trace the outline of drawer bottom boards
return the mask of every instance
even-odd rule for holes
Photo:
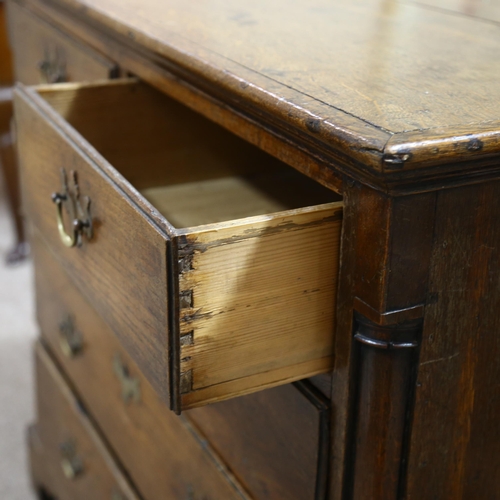
[[[125,477],[96,431],[84,409],[75,397],[45,350],[40,343],[35,347],[37,387],[37,424],[29,429],[28,436],[29,454],[33,485],[43,498],[53,498],[59,500],[139,500],[139,497]]]

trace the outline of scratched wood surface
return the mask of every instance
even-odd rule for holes
[[[351,157],[361,155],[374,170],[390,170],[394,166],[392,153],[386,158],[385,144],[394,135],[431,129],[438,143],[428,142],[423,136],[406,143],[397,154],[396,163],[411,169],[430,162],[411,153],[416,142],[430,154],[434,163],[448,162],[462,145],[461,158],[476,158],[499,152],[500,106],[499,65],[495,63],[500,46],[497,23],[478,17],[457,15],[452,10],[438,9],[417,3],[370,0],[334,3],[321,1],[274,2],[270,5],[264,1],[227,3],[222,0],[199,4],[186,4],[178,0],[166,3],[155,0],[51,0],[53,4],[65,6],[77,16],[129,40],[136,46],[162,57],[239,100],[257,106],[306,134],[335,146]],[[487,123],[489,128],[481,139],[481,147],[467,147],[473,134]]]
[[[180,321],[181,343],[181,373],[191,373],[191,385],[183,396],[183,406],[187,408],[252,391],[258,386],[271,386],[328,371],[332,365],[335,316],[331,304],[335,303],[339,256],[342,202],[236,221],[186,229],[183,253],[186,264],[182,266],[179,280],[181,297],[186,296],[186,303],[181,302]]]

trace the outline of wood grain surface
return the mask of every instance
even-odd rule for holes
[[[30,89],[21,86],[17,92],[19,131],[25,177],[24,189],[29,217],[88,299],[106,320],[158,392],[168,400],[167,371],[170,376],[172,406],[179,412],[178,398],[174,393],[180,387],[183,408],[190,408],[326,372],[332,367],[336,281],[343,205],[338,196],[248,144],[235,137],[201,117],[192,117],[192,112],[133,79],[86,84],[61,84]],[[60,169],[69,165],[78,173],[82,195],[91,197],[95,235],[79,247],[68,249],[61,244],[50,194],[61,189]],[[217,189],[214,195],[208,187],[226,182],[226,197]],[[164,216],[172,215],[175,223],[201,224],[177,229]],[[156,207],[141,196],[136,187],[143,187]],[[193,182],[204,187],[205,198],[192,189]],[[167,284],[167,265],[172,266],[173,284]],[[202,224],[217,212],[220,222]],[[173,209],[179,189],[181,202]],[[165,204],[165,191],[174,195]],[[122,175],[135,182],[133,187]]]
[[[264,387],[314,375],[328,370],[332,362],[335,317],[331,304],[335,303],[342,210],[342,203],[332,203],[305,209],[299,209],[271,216],[255,217],[224,224],[216,224],[185,230],[185,257],[190,263],[180,276],[180,294],[189,294],[190,303],[181,309],[181,335],[190,335],[190,340],[181,349],[181,373],[192,372],[191,389],[183,397],[183,406],[188,407],[255,390],[257,383]]]
[[[372,182],[377,183],[374,173],[396,184],[404,178],[410,184],[412,177],[392,170],[420,168],[431,156],[433,165],[445,164],[456,158],[480,161],[499,152],[500,110],[497,104],[499,66],[494,63],[499,48],[497,23],[472,16],[457,16],[453,11],[433,8],[419,3],[369,0],[337,3],[295,1],[292,5],[279,2],[270,7],[261,1],[229,4],[220,1],[195,6],[178,1],[165,4],[156,0],[137,1],[49,0],[49,5],[59,5],[88,24],[128,44],[154,61],[159,57],[205,89],[215,93],[233,107],[261,113],[262,124],[300,132],[303,138],[325,144],[344,155],[344,159],[337,157],[341,164],[348,158],[360,160],[371,169]],[[395,154],[384,147],[391,137],[413,132],[414,139]],[[437,175],[456,177],[448,165],[445,171],[421,172],[418,177],[429,182]],[[489,126],[491,133],[474,146],[467,147],[479,128]],[[361,173],[352,161],[349,170]],[[102,44],[93,36],[95,45]]]
[[[9,28],[14,56],[14,70],[16,80],[29,85],[34,85],[42,83],[54,83],[66,81],[88,81],[105,79],[117,75],[118,71],[116,64],[99,53],[80,43],[63,31],[32,14],[17,4],[10,4],[9,9]]]
[[[100,81],[93,84],[72,84],[38,87],[38,92],[49,105],[73,127],[118,171],[138,190],[246,174],[282,172],[290,169],[286,165],[235,136],[181,104],[151,87],[133,79],[125,79],[106,82]]]
[[[32,100],[37,95],[18,92],[16,105],[24,206],[31,222],[36,226],[80,288],[119,337],[158,392],[167,402],[169,398],[168,372],[167,267],[167,235],[128,197],[104,173],[110,166],[103,165],[104,160],[86,147],[79,136],[67,137],[73,133],[59,116],[60,125],[54,121],[40,109],[43,99],[36,105]],[[61,168],[78,172],[81,195],[90,197],[93,223],[95,228],[93,237],[89,242],[85,237],[81,247],[67,248],[63,244],[57,230],[56,209],[50,195],[62,189]],[[46,110],[57,121],[58,115],[47,105]]]
[[[36,236],[33,240],[33,254],[35,262],[35,280],[37,296],[37,316],[43,338],[65,373],[69,376],[79,396],[85,404],[136,486],[146,500],[177,498],[240,500],[248,497],[225,466],[196,432],[184,419],[173,414],[167,405],[163,403],[114,334],[83,297],[40,238]],[[83,342],[82,350],[70,357],[61,348],[61,325],[69,320]],[[122,381],[117,375],[115,364],[117,357],[131,379],[137,380],[140,396],[136,399],[124,400]]]
[[[500,205],[498,195],[499,183],[490,184],[440,192],[437,199],[435,238],[433,248],[428,297],[416,387],[415,410],[410,445],[407,498],[413,500],[424,498],[489,500],[497,497],[500,491],[499,459],[500,455],[500,377],[498,319],[500,296],[498,269],[500,242]]]
[[[140,498],[109,450],[103,442],[85,410],[74,394],[50,357],[41,344],[37,343],[35,351],[37,390],[37,423],[28,435],[31,455],[32,480],[36,488],[61,499],[84,500],[91,498],[108,499],[117,494],[125,500],[136,500]],[[81,466],[80,472],[72,478],[66,476],[62,466],[63,459],[70,460],[79,459]]]
[[[294,384],[290,384],[232,400],[188,411],[186,415],[200,430],[231,467],[233,471],[256,500],[314,500],[323,498],[327,479],[323,472],[329,458],[321,450],[329,440],[322,426],[328,426],[329,406],[321,396]]]
[[[345,498],[369,498],[384,500],[404,498],[405,466],[408,449],[408,422],[411,418],[412,398],[418,353],[419,338],[424,314],[433,241],[436,192],[402,197],[387,197],[374,190],[355,183],[348,183],[344,192],[344,220],[337,308],[337,325],[335,341],[335,363],[332,375],[332,404],[335,409],[332,420],[332,438],[331,499],[338,500]],[[409,343],[404,347],[392,348],[389,342]],[[363,335],[365,344],[354,338],[359,334]]]

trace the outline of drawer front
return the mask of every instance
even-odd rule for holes
[[[241,499],[246,497],[235,484],[228,481],[229,476],[217,460],[182,417],[175,416],[161,401],[109,329],[80,294],[41,240],[34,238],[33,243],[36,276],[37,314],[43,337],[86,405],[135,484],[145,499],[153,500],[167,498],[192,499]]]
[[[117,67],[113,62],[62,32],[57,28],[12,1],[9,5],[9,30],[14,58],[14,68],[16,80],[29,85],[75,81],[89,81],[107,79],[118,75]]]
[[[255,499],[319,500],[326,497],[328,466],[330,413],[328,400],[308,383],[298,382],[197,409],[191,410],[185,413],[229,465],[233,472]]]
[[[168,402],[167,335],[167,237],[150,220],[103,172],[105,166],[100,168],[92,161],[91,152],[87,154],[67,137],[61,128],[44,115],[43,111],[25,99],[16,99],[16,114],[23,198],[25,212],[80,288],[93,302],[101,315],[119,337],[125,348],[129,351],[158,392]],[[81,246],[67,247],[63,242],[58,228],[57,213],[58,206],[51,199],[55,192],[67,198],[62,204],[62,218],[68,235],[72,234],[66,211],[76,201],[83,211],[86,207],[86,200],[90,200],[89,214],[73,215],[81,220],[92,220],[93,233],[90,238],[83,234]],[[77,181],[71,177],[71,172],[78,173]],[[65,172],[67,180],[63,182],[61,172]]]
[[[134,80],[85,84],[67,84],[30,88],[20,87],[14,94],[26,212],[81,291],[120,339],[125,348],[154,387],[177,412],[327,372],[332,366],[342,204],[327,190],[317,195],[318,185],[281,164],[257,150],[246,156],[247,144],[151,88]],[[78,173],[78,190],[70,172]],[[61,181],[61,169],[69,179]]]
[[[39,343],[36,348],[37,406],[37,424],[30,431],[28,436],[32,471],[34,485],[59,500],[138,500],[138,497],[96,432],[82,406],[73,394],[47,353]]]

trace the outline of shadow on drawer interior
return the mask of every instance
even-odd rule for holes
[[[63,92],[41,91],[41,95],[140,192],[175,227],[179,228],[219,222],[339,201],[341,197],[186,107],[144,84],[124,81],[122,85],[76,86],[73,91]]]
[[[155,218],[168,242],[169,284],[168,366],[172,406],[176,408],[190,408],[328,371],[332,364],[335,299],[342,210],[341,197],[156,90],[134,80],[79,85],[72,84],[38,87],[36,92],[81,135],[72,134],[95,164],[100,165],[131,201],[139,205],[148,217]],[[102,294],[101,302],[95,306],[102,311],[110,295]],[[137,362],[144,369],[149,369],[145,352]],[[103,211],[105,200],[92,199],[93,206]],[[113,328],[128,328],[118,315]],[[108,234],[108,244],[101,235],[100,244],[114,251]],[[114,303],[110,314],[118,310],[120,304]],[[129,343],[133,331],[124,338]],[[143,346],[150,340],[144,334]]]

